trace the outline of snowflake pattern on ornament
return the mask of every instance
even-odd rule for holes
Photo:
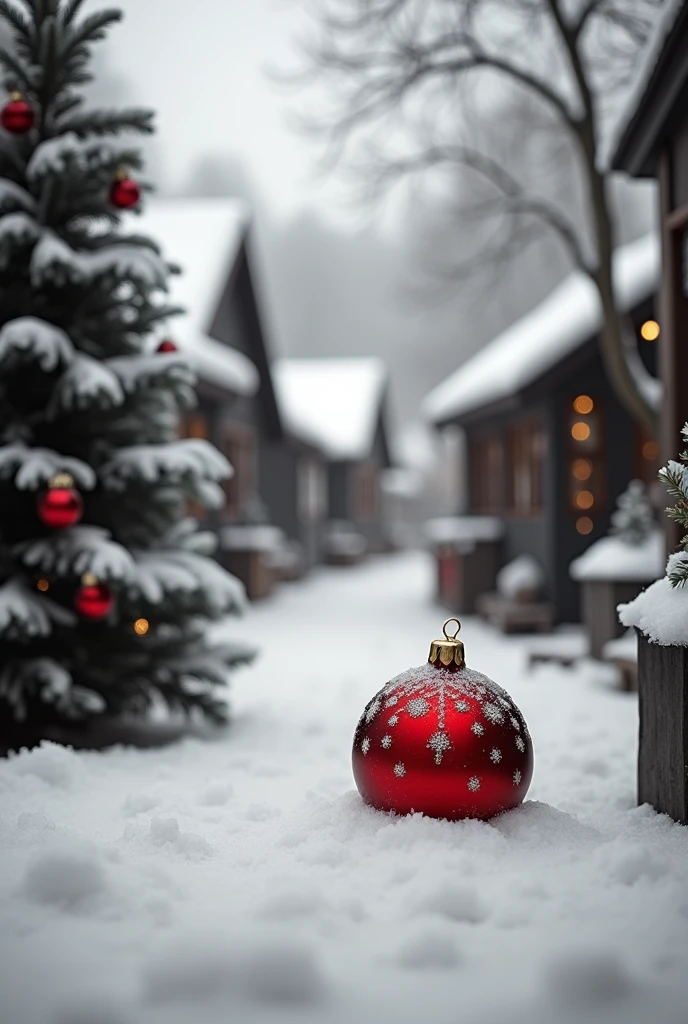
[[[429,732],[426,746],[431,751],[435,765],[441,766],[445,752],[453,749],[450,737],[446,730],[446,707],[449,699],[460,714],[471,711],[471,700],[480,705],[477,709],[491,725],[503,725],[507,714],[513,727],[520,732],[522,727],[514,715],[516,709],[505,691],[483,674],[467,668],[455,673],[428,674],[427,664],[406,671],[388,682],[380,694],[371,703],[364,713],[365,722],[370,723],[384,704],[384,708],[395,707],[387,723],[390,728],[397,727],[404,713],[415,719],[428,717]],[[499,748],[493,747],[488,755],[491,762],[498,765],[504,755]],[[477,720],[470,728],[477,737],[485,735],[485,726]],[[393,767],[395,777],[402,778],[406,773],[405,764],[398,762]],[[472,790],[480,788],[480,777],[474,776],[467,783]],[[392,744],[392,737],[387,733],[381,740],[382,747],[387,750]]]
[[[370,740],[367,736],[362,740],[361,747],[362,751],[365,756],[368,753],[370,748]]]
[[[524,741],[520,735],[515,737],[515,743],[517,748],[521,753],[525,752],[525,745]]]
[[[473,776],[468,779],[467,786],[471,792],[475,792],[480,789],[480,780],[477,776]]]
[[[520,784],[522,778],[522,774],[520,770],[516,770],[513,774],[513,784],[516,786]]]

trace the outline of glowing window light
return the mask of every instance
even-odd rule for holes
[[[571,435],[575,441],[586,441],[590,436],[591,431],[589,425],[581,421],[576,421],[571,428]]]
[[[649,342],[655,341],[660,336],[660,325],[654,320],[647,320],[641,325],[640,332],[643,339]]]
[[[590,509],[594,503],[594,496],[590,490],[581,490],[576,496],[576,506],[582,509]]]
[[[586,481],[592,476],[593,468],[591,461],[587,459],[579,458],[580,459],[575,459],[572,465],[572,474],[577,481]]]
[[[149,623],[147,619],[143,618],[138,618],[134,623],[134,628],[135,632],[139,635],[144,635],[148,632],[149,628]]]
[[[581,415],[586,415],[593,411],[594,405],[593,399],[588,396],[583,394],[578,396],[573,403],[573,407],[576,412]]]
[[[659,458],[659,444],[655,441],[650,440],[644,443],[641,450],[643,458],[649,461],[653,461]]]
[[[576,529],[579,534],[583,535],[587,535],[591,533],[593,529],[593,523],[589,516],[582,516],[577,519],[576,524]]]
[[[48,591],[50,585],[47,579],[42,578],[37,581],[36,587],[39,591],[44,592]]]

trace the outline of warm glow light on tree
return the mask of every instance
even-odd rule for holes
[[[586,441],[590,436],[590,426],[586,423],[579,421],[574,423],[571,429],[571,436],[577,441]]]
[[[576,506],[582,509],[590,509],[594,503],[594,496],[590,490],[581,490],[576,496]]]
[[[584,481],[590,479],[593,469],[591,461],[587,459],[580,458],[575,460],[572,465],[572,474],[577,481]]]
[[[573,401],[573,407],[576,412],[581,415],[586,415],[593,411],[594,405],[593,399],[586,395],[580,395]]]
[[[582,535],[586,535],[590,534],[593,528],[593,523],[589,516],[582,516],[577,519],[576,524],[577,532]]]
[[[38,580],[36,585],[38,590],[42,592],[46,592],[49,588],[50,585],[47,579],[42,578]]]
[[[140,618],[135,621],[134,626],[135,632],[139,635],[144,635],[148,632],[149,628],[149,623],[147,619],[143,618]]]
[[[659,337],[660,331],[660,326],[655,320],[646,320],[641,327],[640,332],[643,339],[650,342],[655,340]]]
[[[659,455],[659,445],[656,441],[650,440],[644,443],[642,447],[642,455],[645,460],[652,461],[658,459]]]

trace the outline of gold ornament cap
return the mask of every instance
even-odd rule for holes
[[[49,480],[48,485],[49,489],[70,489],[74,487],[74,479],[69,473],[61,471],[57,473]]]
[[[436,666],[438,662],[443,666],[447,667],[453,665],[460,669],[465,666],[464,648],[463,641],[456,639],[461,628],[461,623],[457,618],[453,617],[446,620],[443,626],[443,638],[432,641],[428,658],[428,662]],[[451,623],[456,623],[456,629],[453,633],[449,633],[447,628]]]

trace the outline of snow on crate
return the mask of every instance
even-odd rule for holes
[[[660,528],[653,528],[642,542],[635,544],[628,544],[621,536],[606,536],[595,542],[580,556],[570,564],[570,575],[575,581],[596,580],[649,582],[655,580],[662,572],[664,560],[664,537]]]
[[[509,397],[531,383],[598,332],[602,323],[602,314],[596,289],[589,277],[581,271],[575,271],[536,308],[513,324],[484,347],[426,397],[421,409],[428,420],[438,424],[494,401]],[[658,236],[652,233],[617,250],[614,255],[614,289],[620,312],[625,313],[640,301],[654,294],[659,277],[660,255]]]
[[[455,545],[463,547],[467,550],[472,550],[476,543],[481,542],[497,541],[503,536],[504,528],[503,522],[499,517],[485,516],[456,516],[454,517],[441,517],[428,520],[424,525],[424,533],[428,542],[433,545]]]
[[[509,598],[517,598],[523,595],[537,595],[544,584],[544,572],[538,561],[532,555],[524,554],[514,559],[499,570],[496,579],[497,592],[502,596]]]
[[[203,379],[220,385],[239,395],[252,395],[257,389],[259,381],[256,367],[247,357],[212,335],[213,320],[229,279],[241,256],[249,220],[247,208],[241,200],[224,198],[148,200],[138,221],[138,231],[159,241],[164,257],[181,269],[182,273],[172,277],[168,283],[170,302],[186,311],[173,322],[174,339]]]

